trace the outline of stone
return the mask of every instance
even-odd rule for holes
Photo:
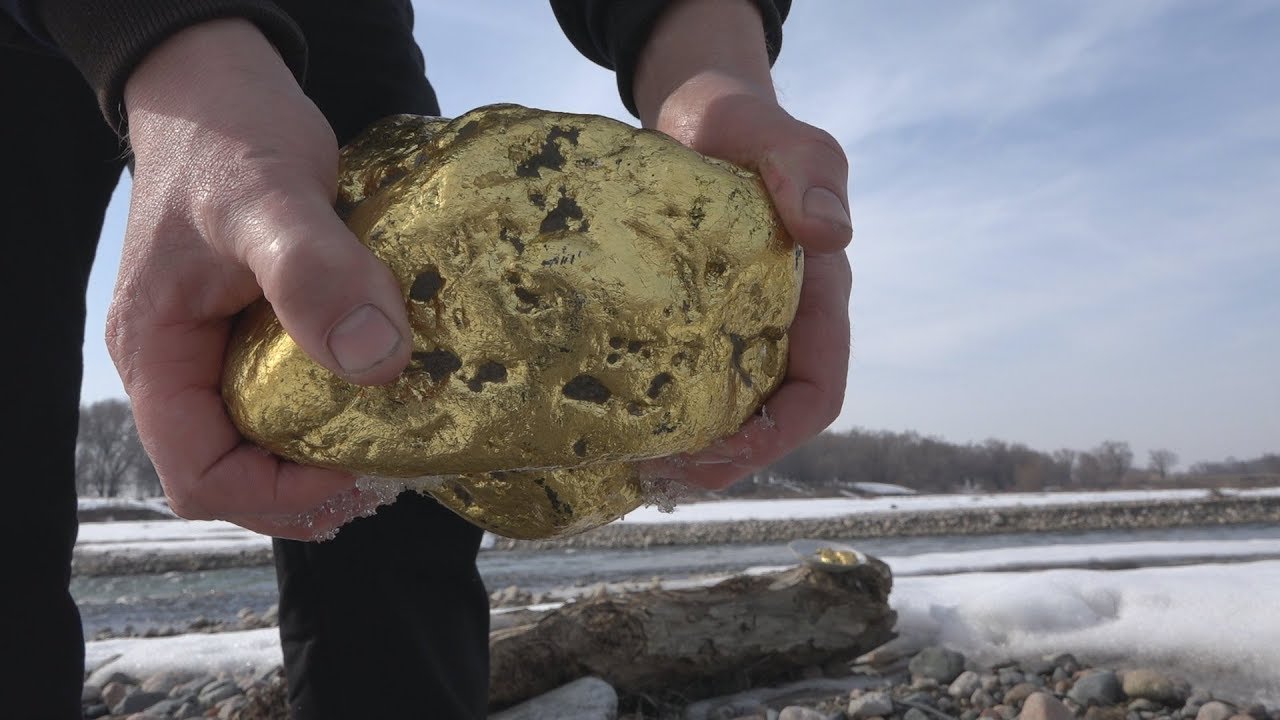
[[[911,707],[903,714],[903,720],[931,720],[930,715],[918,708]]]
[[[241,693],[241,690],[235,682],[231,680],[219,680],[205,686],[200,692],[198,696],[198,702],[208,706],[216,705],[226,699]]]
[[[985,673],[980,676],[981,685],[982,689],[992,693],[1000,689],[1000,682],[998,676],[992,673]]]
[[[1020,661],[1018,665],[1021,670],[1026,674],[1031,675],[1047,675],[1052,673],[1057,666],[1052,656],[1044,656],[1037,658],[1030,658]]]
[[[1257,720],[1269,720],[1269,714],[1265,706],[1261,704],[1256,703],[1244,708],[1243,713]]]
[[[981,687],[980,675],[972,670],[965,670],[952,681],[947,690],[948,694],[954,697],[961,698],[970,697],[977,690]]]
[[[908,667],[913,676],[919,676],[932,679],[942,684],[950,684],[964,669],[965,658],[962,654],[940,646],[932,646],[922,650],[911,659]]]
[[[144,680],[140,686],[143,691],[164,693],[168,695],[176,686],[189,682],[194,679],[195,675],[187,673],[167,671],[154,674]]]
[[[616,720],[618,699],[613,687],[599,677],[585,677],[495,714],[489,715],[489,720]]]
[[[1020,705],[1031,695],[1038,691],[1039,687],[1030,683],[1022,682],[1010,688],[1004,695],[1002,702],[1006,704],[1016,705]]]
[[[380,478],[439,477],[421,488],[477,525],[507,537],[542,538],[580,532],[615,519],[647,499],[634,463],[643,459],[699,450],[738,430],[773,392],[786,372],[788,330],[798,304],[804,257],[784,232],[758,175],[691,151],[668,137],[597,116],[556,113],[506,105],[480,108],[450,121],[401,115],[376,124],[347,146],[341,154],[336,210],[355,234],[399,281],[413,334],[411,365],[394,382],[373,388],[352,385],[316,364],[291,340],[265,300],[246,310],[230,342],[222,393],[232,419],[245,437],[284,458]]]
[[[977,708],[989,708],[995,705],[995,700],[992,693],[985,689],[979,687],[970,697],[970,704]]]
[[[241,709],[248,705],[248,700],[242,695],[237,695],[226,698],[217,705],[218,710],[217,717],[220,720],[232,720]]]
[[[779,712],[778,720],[827,720],[826,715],[816,710],[810,708],[799,706],[789,706],[784,708]]]
[[[96,704],[102,702],[102,690],[97,686],[85,684],[82,688],[81,701],[82,705]]]
[[[1017,667],[1005,667],[998,670],[997,675],[1002,686],[1010,687],[1022,682],[1026,679],[1024,675]]]
[[[1132,712],[1156,712],[1164,710],[1165,706],[1161,703],[1140,697],[1129,702],[1125,707]]]
[[[1067,696],[1083,707],[1088,707],[1092,705],[1113,705],[1125,699],[1122,687],[1118,678],[1114,672],[1107,670],[1097,670],[1085,674],[1078,678]]]
[[[911,704],[924,705],[930,707],[935,706],[935,701],[932,695],[926,692],[915,692],[903,697],[902,700],[905,704]]]
[[[205,707],[194,701],[189,701],[184,703],[173,712],[173,717],[177,720],[190,720],[194,718],[204,717]]]
[[[850,698],[845,714],[852,720],[858,720],[878,716],[890,716],[894,710],[893,702],[889,693],[884,691],[866,692],[859,696]]]
[[[85,720],[94,720],[97,718],[108,716],[111,712],[109,707],[103,703],[99,702],[83,707],[83,713]]]
[[[1150,700],[1172,708],[1184,705],[1190,695],[1191,689],[1189,683],[1179,678],[1174,678],[1151,668],[1139,668],[1124,673],[1122,680],[1122,688],[1127,697],[1135,699],[1140,698]]]
[[[1220,701],[1210,701],[1204,703],[1199,709],[1196,715],[1196,720],[1227,720],[1235,714],[1235,708],[1227,703]]]
[[[1074,720],[1074,715],[1063,703],[1053,696],[1045,692],[1035,692],[1028,696],[1024,702],[1021,711],[1019,720]]]
[[[132,714],[147,710],[168,697],[167,693],[149,692],[139,689],[135,689],[126,694],[118,704],[112,706],[112,713],[117,714]]]
[[[133,686],[117,681],[112,681],[102,686],[102,690],[101,695],[103,703],[114,710]]]
[[[112,668],[108,665],[104,665],[93,672],[85,682],[88,685],[93,685],[104,689],[110,683],[119,683],[125,685],[137,685],[138,681],[135,677],[131,675]]]
[[[1079,671],[1082,667],[1078,660],[1071,653],[1062,653],[1052,657],[1053,664],[1061,668],[1070,675]]]
[[[714,709],[708,715],[708,720],[733,720],[737,718],[766,715],[767,708],[760,701],[749,699],[730,702]]]
[[[1252,720],[1253,716],[1246,713],[1238,713],[1230,717],[1229,720]]]
[[[1126,711],[1123,707],[1115,706],[1108,706],[1092,705],[1087,708],[1084,714],[1084,720],[1127,720],[1128,715]]]

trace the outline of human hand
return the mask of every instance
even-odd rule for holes
[[[131,75],[125,90],[131,141],[136,161],[132,198],[119,276],[108,319],[107,345],[133,404],[139,434],[153,461],[173,510],[186,519],[223,519],[264,534],[303,540],[325,536],[347,521],[376,508],[377,498],[361,494],[348,474],[285,462],[246,441],[231,423],[220,394],[224,355],[234,316],[264,294],[289,334],[315,361],[352,382],[365,385],[391,382],[409,362],[410,332],[400,289],[390,271],[359,243],[333,211],[339,150],[331,127],[302,91],[269,42],[246,20],[217,20],[183,30],[150,53]]]
[[[844,252],[852,233],[847,206],[847,160],[837,141],[827,133],[791,117],[775,100],[759,13],[747,0],[686,0],[673,6],[659,21],[640,60],[635,81],[635,97],[644,125],[663,131],[696,150],[759,171],[788,234],[806,250],[803,283],[797,315],[789,331],[790,345],[788,370],[781,386],[766,402],[764,409],[733,435],[700,452],[657,461],[646,472],[717,490],[775,461],[827,427],[839,415],[844,397],[850,350],[848,303],[851,287],[851,268]]]

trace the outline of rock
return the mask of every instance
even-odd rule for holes
[[[980,675],[981,687],[988,692],[993,693],[1000,689],[1000,682],[998,676],[993,673],[985,673]]]
[[[935,701],[932,695],[927,692],[914,692],[902,698],[903,704],[911,704],[924,705],[930,707],[935,706]]]
[[[1022,707],[1019,720],[1074,720],[1074,715],[1061,701],[1046,692],[1034,692],[1025,699]]]
[[[1122,690],[1130,698],[1140,698],[1150,700],[1171,707],[1181,707],[1190,696],[1190,686],[1186,681],[1168,676],[1154,669],[1140,668],[1123,673]]]
[[[203,717],[205,709],[202,705],[194,701],[189,701],[184,703],[173,712],[173,717],[177,720],[191,720],[195,718]]]
[[[111,681],[103,686],[101,694],[103,703],[114,710],[133,686],[119,681]]]
[[[1029,658],[1019,662],[1019,667],[1025,674],[1032,675],[1047,675],[1052,673],[1057,666],[1054,660],[1051,656],[1036,658]]]
[[[191,673],[186,673],[167,671],[152,675],[144,680],[140,686],[143,691],[163,693],[167,695],[177,686],[191,681],[196,676]]]
[[[494,592],[490,594],[490,605],[493,607],[502,607],[522,605],[527,605],[531,604],[532,598],[531,593],[522,589],[516,585],[512,585]]]
[[[1079,671],[1082,666],[1072,654],[1068,653],[1065,653],[1054,656],[1052,659],[1053,664],[1061,668],[1069,675],[1073,674]]]
[[[1235,708],[1229,704],[1219,701],[1210,701],[1203,704],[1199,709],[1196,715],[1196,720],[1227,720],[1235,714]]]
[[[1237,713],[1229,718],[1229,720],[1252,720],[1252,716],[1248,714],[1244,713]]]
[[[81,701],[82,705],[88,705],[100,703],[102,700],[102,692],[100,687],[86,684],[82,688]]]
[[[111,711],[109,707],[103,703],[99,702],[94,704],[83,707],[83,715],[86,720],[92,720],[109,715]]]
[[[180,707],[181,708],[188,701],[183,698],[167,698],[159,701],[147,709],[148,713],[165,717],[172,717]]]
[[[1014,686],[1005,692],[1002,702],[1006,704],[1015,705],[1020,705],[1031,695],[1038,691],[1039,687],[1030,683],[1023,682]]]
[[[1113,705],[1124,700],[1124,694],[1119,680],[1115,673],[1107,670],[1096,670],[1081,676],[1068,693],[1068,697],[1083,707],[1088,707],[1092,705]]]
[[[93,685],[105,689],[106,685],[110,683],[119,683],[125,685],[138,685],[138,679],[126,673],[110,668],[110,665],[105,665],[93,672],[85,682],[86,685]]]
[[[1051,675],[1051,680],[1055,683],[1063,681],[1070,681],[1071,674],[1061,667],[1055,667]]]
[[[247,706],[248,700],[242,695],[235,695],[225,699],[217,705],[218,709],[217,718],[220,720],[232,720],[240,710]]]
[[[961,698],[971,697],[973,693],[981,687],[981,681],[979,675],[975,672],[970,670],[966,670],[956,677],[949,686],[947,691],[952,697]]]
[[[1127,712],[1123,707],[1094,705],[1088,707],[1084,715],[1084,720],[1127,720]]]
[[[1244,714],[1248,715],[1256,720],[1269,720],[1269,715],[1266,707],[1260,704],[1252,704],[1243,710]]]
[[[846,711],[847,716],[853,720],[857,720],[877,716],[890,716],[894,710],[893,702],[889,693],[884,691],[874,691],[850,699]]]
[[[273,603],[262,615],[261,620],[264,624],[264,626],[273,626],[278,625],[279,617],[279,606],[277,603]]]
[[[167,693],[147,692],[140,689],[135,689],[126,694],[118,704],[112,706],[112,713],[117,714],[131,714],[141,712],[168,698]]]
[[[903,716],[903,720],[932,720],[929,714],[915,707],[910,707]]]
[[[997,674],[1001,685],[1007,687],[1011,687],[1026,680],[1024,675],[1017,667],[1005,667],[999,669]]]
[[[613,687],[599,677],[585,677],[498,713],[489,716],[489,720],[616,720],[618,699]]]
[[[211,706],[216,705],[226,699],[241,693],[241,690],[235,682],[231,680],[219,680],[205,686],[200,692],[198,696],[198,701],[206,706]]]
[[[410,367],[389,385],[354,386],[313,362],[284,332],[266,301],[247,309],[229,346],[222,395],[243,435],[284,458],[380,477],[458,476],[424,486],[440,502],[487,529],[508,537],[539,538],[575,533],[613,520],[645,500],[633,460],[699,450],[739,429],[778,385],[786,369],[788,330],[798,302],[803,258],[782,229],[763,185],[755,174],[699,155],[660,133],[642,131],[603,117],[554,113],[507,105],[480,108],[451,121],[398,115],[376,124],[342,150],[336,207],[356,237],[386,264],[401,286],[414,336]],[[505,472],[530,467],[557,468],[548,472]]]
[[[738,718],[759,716],[764,717],[767,713],[766,705],[757,700],[742,700],[728,703],[716,708],[708,714],[708,720],[733,720]]]
[[[995,705],[995,700],[993,694],[985,689],[979,688],[970,696],[970,704],[976,708],[980,708],[984,709],[989,708]]]
[[[1131,712],[1159,712],[1164,710],[1165,706],[1161,703],[1141,697],[1128,703],[1125,707]]]
[[[931,679],[943,684],[948,684],[955,680],[964,669],[965,658],[962,654],[939,646],[924,648],[911,659],[908,667],[913,676],[919,676]]]
[[[800,706],[789,706],[782,709],[779,714],[778,720],[827,720],[826,715],[816,710]]]

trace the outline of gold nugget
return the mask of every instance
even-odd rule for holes
[[[564,114],[505,105],[478,109],[453,120],[396,115],[371,127],[342,152],[337,209],[358,238],[389,266],[401,284],[414,333],[412,362],[395,383],[370,389],[349,384],[310,360],[285,333],[265,301],[247,310],[230,344],[223,391],[232,418],[246,437],[287,459],[379,477],[439,476],[430,490],[440,501],[482,527],[509,537],[534,538],[571,534],[612,521],[645,501],[632,464],[639,460],[698,450],[735,431],[778,385],[786,369],[788,329],[798,302],[803,257],[783,230],[756,175],[686,149],[666,136],[600,117]]]

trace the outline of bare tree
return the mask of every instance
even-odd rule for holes
[[[1149,469],[1154,473],[1158,474],[1161,480],[1165,480],[1168,474],[1178,463],[1178,457],[1176,453],[1167,449],[1156,449],[1149,452]]]
[[[81,408],[77,443],[76,462],[77,488],[83,494],[94,494],[100,497],[112,497],[120,494],[125,482],[142,463],[149,464],[138,438],[131,409],[127,401],[120,399],[106,399]]]
[[[1102,481],[1109,485],[1117,485],[1122,481],[1132,467],[1133,454],[1128,442],[1109,440],[1099,445],[1093,452],[1099,462],[1102,473]]]

